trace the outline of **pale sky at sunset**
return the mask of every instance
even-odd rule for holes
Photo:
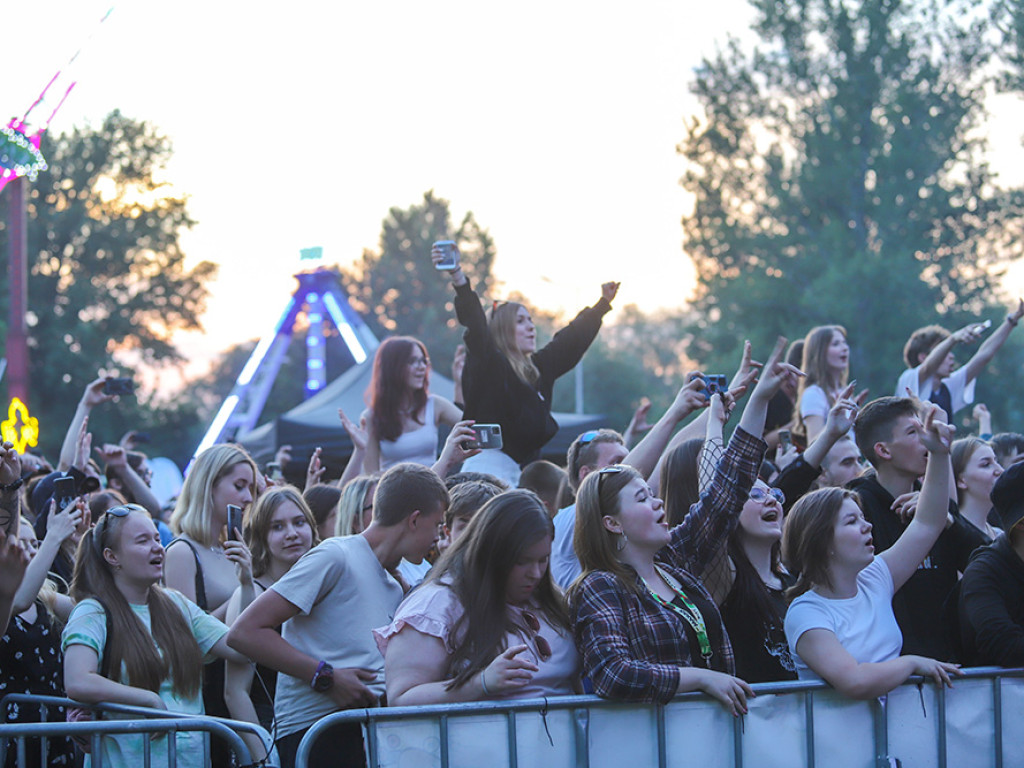
[[[497,240],[497,277],[545,309],[570,311],[595,300],[602,280],[622,280],[619,305],[678,306],[692,295],[692,269],[682,250],[681,218],[688,204],[678,181],[685,167],[674,150],[696,105],[686,90],[695,65],[727,31],[746,33],[747,5],[740,1],[645,0],[630,4],[573,0],[497,4],[457,0],[342,3],[304,0],[289,2],[120,2],[102,28],[95,25],[111,3],[92,0],[32,0],[24,28],[36,38],[5,34],[0,116],[20,115],[53,74],[94,31],[75,73],[80,81],[52,127],[58,131],[74,124],[97,123],[112,109],[152,122],[174,142],[175,156],[166,178],[191,196],[190,211],[200,224],[183,240],[190,261],[211,260],[222,265],[204,321],[207,335],[181,339],[184,351],[198,360],[264,332],[293,290],[299,248],[322,245],[328,262],[349,263],[377,242],[381,221],[390,207],[415,204],[429,188],[450,201],[457,219],[469,208]],[[1020,168],[1020,119],[1003,122],[993,136]]]

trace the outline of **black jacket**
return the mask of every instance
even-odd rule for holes
[[[603,317],[612,307],[603,297],[593,306],[582,310],[570,324],[558,332],[546,346],[534,353],[532,359],[541,375],[536,387],[531,387],[517,376],[507,358],[498,350],[491,337],[480,300],[468,282],[456,288],[455,308],[459,322],[466,328],[464,339],[468,351],[462,379],[465,402],[464,417],[480,423],[498,423],[502,428],[503,451],[522,466],[538,458],[542,447],[557,433],[558,426],[551,414],[552,389],[556,379],[576,366],[599,331]]]
[[[1024,563],[1014,550],[1005,535],[1000,535],[993,543],[977,550],[965,572],[961,583],[959,607],[960,632],[964,648],[965,663],[974,666],[996,665],[1006,667],[1024,667]]]

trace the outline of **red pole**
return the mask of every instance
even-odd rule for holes
[[[27,311],[27,199],[28,185],[25,177],[18,177],[8,183],[8,235],[10,312],[6,344],[7,367],[6,371],[8,398],[18,397],[28,405],[29,377],[26,315]]]

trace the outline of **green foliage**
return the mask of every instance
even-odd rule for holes
[[[50,167],[31,186],[28,215],[30,402],[42,428],[42,449],[54,459],[83,388],[102,370],[131,374],[140,366],[160,367],[181,360],[171,338],[174,331],[199,328],[207,296],[206,283],[215,276],[216,266],[205,261],[188,270],[178,235],[194,224],[187,211],[187,199],[158,178],[171,155],[171,144],[150,124],[133,120],[115,111],[97,128],[76,128],[67,134],[45,138],[42,149]],[[126,397],[118,406],[99,409],[91,425],[98,441],[117,441],[122,426],[146,431],[167,419],[195,422],[195,412],[183,413],[180,404],[163,414],[158,398],[139,403]],[[0,232],[0,252],[7,253],[6,232]],[[155,454],[170,446],[154,445],[150,449]],[[6,268],[0,278],[6,294]]]
[[[696,197],[694,211],[683,219],[687,247],[699,274],[694,357],[716,369],[735,359],[744,337],[753,339],[756,349],[768,349],[777,333],[798,339],[816,324],[838,323],[847,327],[852,342],[851,375],[878,394],[890,394],[900,371],[902,345],[914,328],[937,321],[953,328],[984,314],[1000,318],[993,308],[1000,269],[1020,255],[1021,190],[1000,190],[982,156],[985,146],[978,129],[984,116],[983,99],[993,76],[987,23],[969,0],[839,0],[753,0],[760,46],[748,53],[734,40],[699,69],[693,89],[704,108],[704,119],[692,122],[680,150],[690,164],[682,185]]]
[[[428,347],[435,369],[445,372],[450,369],[455,347],[460,343],[462,332],[455,319],[452,288],[446,274],[435,271],[429,257],[432,242],[447,239],[454,240],[460,248],[462,266],[478,293],[485,295],[492,286],[491,270],[496,252],[492,238],[476,221],[472,213],[467,213],[457,227],[452,224],[448,201],[438,198],[430,191],[424,194],[423,201],[406,209],[392,208],[383,222],[379,250],[365,251],[359,263],[352,269],[342,270],[343,281],[354,309],[360,313],[380,339],[390,335],[410,335],[421,339]]]

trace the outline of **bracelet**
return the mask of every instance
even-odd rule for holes
[[[1012,327],[1010,328],[1016,327],[1019,321],[1013,318],[1011,314],[1006,316],[1006,322]]]
[[[0,484],[0,492],[6,493],[17,490],[22,486],[24,482],[23,478],[20,477],[12,483],[5,485]]]
[[[487,686],[486,681],[486,669],[481,672],[480,679],[481,677],[481,683],[483,691],[486,696],[490,696],[492,695]]]

